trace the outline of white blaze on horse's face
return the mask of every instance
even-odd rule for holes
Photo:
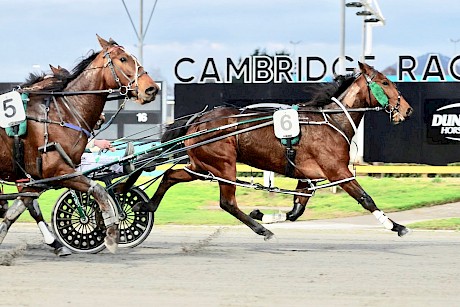
[[[122,93],[127,90],[130,97],[137,97],[136,102],[143,104],[153,101],[159,90],[159,86],[154,81],[147,73],[136,58],[128,52],[123,47],[115,46],[108,49],[107,53],[108,53],[112,61],[115,72],[119,80],[119,82],[122,86]]]

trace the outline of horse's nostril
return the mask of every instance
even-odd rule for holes
[[[145,91],[146,94],[148,95],[152,95],[157,94],[158,90],[157,87],[152,86],[152,87],[147,88]]]

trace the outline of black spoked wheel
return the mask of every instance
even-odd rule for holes
[[[52,216],[52,224],[53,230],[58,239],[67,247],[75,252],[86,253],[97,253],[104,249],[105,227],[100,209],[97,203],[90,194],[75,191],[67,190],[58,199],[53,209]],[[116,194],[117,201],[121,209],[119,216],[119,247],[134,247],[142,243],[148,236],[153,228],[154,220],[154,214],[151,212],[136,212],[131,209],[139,201],[148,201],[148,197],[143,190],[134,187],[125,193]],[[111,205],[116,208],[113,198],[109,197]]]
[[[117,200],[121,208],[119,229],[120,233],[120,237],[119,241],[120,247],[134,247],[140,244],[147,238],[151,231],[154,223],[154,212],[136,212],[131,209],[139,201],[145,202],[149,200],[149,198],[142,189],[134,187],[125,193],[116,194]]]
[[[97,203],[90,194],[76,191],[68,190],[60,196],[55,205],[52,212],[52,225],[54,233],[64,246],[75,252],[88,253],[97,253],[105,248],[104,241],[106,229],[103,220],[102,213]],[[116,213],[116,207],[113,199],[109,195],[109,202]]]

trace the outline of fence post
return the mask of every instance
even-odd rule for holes
[[[264,182],[264,186],[266,187],[270,187],[270,188],[274,187],[274,172],[264,170],[263,172]]]

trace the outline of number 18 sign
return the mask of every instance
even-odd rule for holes
[[[300,132],[300,127],[299,123],[298,114],[296,110],[292,109],[284,109],[276,111],[273,115],[274,126],[275,136],[278,138],[292,138],[297,136]]]
[[[25,112],[21,96],[17,91],[13,91],[5,94],[0,95],[0,126],[3,128],[9,127],[17,124],[26,119]]]

